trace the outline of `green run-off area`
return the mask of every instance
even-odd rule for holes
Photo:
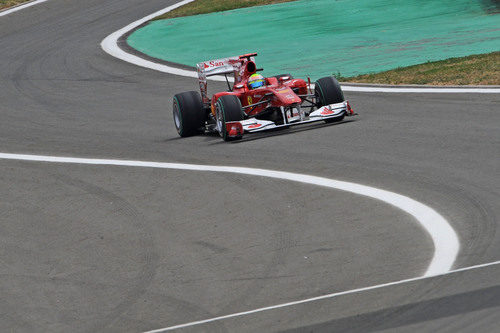
[[[313,78],[338,73],[345,76],[376,72],[425,62],[500,50],[500,16],[497,2],[493,0],[405,0],[303,0],[281,4],[247,8],[223,12],[155,21],[129,35],[128,42],[130,46],[153,57],[192,66],[201,61],[252,52],[258,52],[257,64],[265,68],[267,74],[290,73],[300,77],[309,75]]]

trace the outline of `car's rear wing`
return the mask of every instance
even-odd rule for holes
[[[238,57],[230,57],[221,59],[211,60],[200,63],[197,64],[197,68],[199,76],[201,75],[205,77],[209,77],[211,76],[218,75],[233,74],[235,70],[235,65],[240,64]]]
[[[254,63],[254,57],[258,53],[253,53],[244,55],[212,60],[205,61],[197,64],[197,68],[199,80],[200,90],[203,102],[206,108],[210,103],[207,93],[207,82],[206,78],[215,75],[224,75],[233,74],[236,82],[239,82],[246,68],[244,64],[250,61]]]

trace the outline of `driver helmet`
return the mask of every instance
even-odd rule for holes
[[[250,89],[255,89],[261,87],[265,85],[265,80],[263,76],[259,74],[254,74],[250,76],[248,80],[248,85]]]

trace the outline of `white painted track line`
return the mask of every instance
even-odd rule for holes
[[[195,0],[185,0],[156,12],[132,23],[106,37],[101,43],[102,49],[109,54],[124,61],[143,67],[170,74],[196,78],[198,77],[197,72],[172,67],[150,61],[126,52],[118,46],[118,41],[121,36],[134,29],[146,22],[156,17],[188,3],[189,3]],[[213,80],[220,81],[224,81],[225,77],[215,76],[214,75]]]
[[[485,94],[500,93],[500,88],[465,88],[429,87],[396,87],[398,86],[390,87],[362,86],[356,86],[342,85],[342,91],[365,92],[371,92],[394,93],[480,93]]]
[[[486,267],[500,264],[500,261],[497,261],[468,267],[450,271],[445,273],[402,280],[356,289],[328,294],[301,300],[275,305],[252,310],[206,319],[168,327],[144,332],[145,333],[159,333],[198,325],[247,315],[267,311],[316,301],[321,300],[334,298],[340,296],[358,293],[392,286],[401,285],[407,283],[428,279],[434,277],[447,275]]]
[[[17,154],[0,153],[0,159],[61,163],[142,167],[199,171],[232,173],[266,177],[286,180],[331,188],[349,192],[379,200],[400,209],[414,217],[432,238],[435,249],[433,257],[424,275],[429,276],[447,272],[451,269],[460,248],[458,236],[447,220],[433,209],[424,204],[405,196],[396,193],[359,184],[303,174],[254,168],[223,166],[202,165],[125,160],[97,159]]]
[[[178,68],[154,62],[126,52],[118,46],[118,41],[120,37],[144,23],[156,17],[195,0],[184,0],[174,5],[164,8],[130,24],[106,37],[101,43],[102,49],[109,54],[124,61],[143,67],[166,73],[188,77],[197,78],[198,76],[197,72]],[[471,88],[463,87],[465,88],[427,87],[423,88],[417,87],[383,87],[348,85],[343,84],[341,88],[345,91],[362,92],[402,93],[500,93],[500,88]],[[206,79],[216,81],[225,81],[224,76],[213,76]]]
[[[24,4],[19,5],[9,9],[6,9],[2,11],[0,11],[0,17],[3,16],[8,15],[15,12],[32,6],[48,1],[49,0],[34,0],[36,1],[31,1]]]

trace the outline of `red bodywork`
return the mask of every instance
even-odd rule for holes
[[[265,78],[266,84],[262,87],[251,90],[248,86],[248,80],[250,76],[258,71],[253,58],[257,54],[253,53],[240,56],[236,58],[231,58],[227,59],[228,66],[232,66],[232,74],[234,74],[234,83],[232,91],[215,93],[210,100],[208,99],[205,74],[201,72],[212,67],[215,68],[223,63],[202,63],[198,65],[198,71],[200,74],[200,88],[203,102],[206,107],[211,107],[211,112],[215,117],[215,111],[214,107],[218,98],[224,95],[234,95],[238,97],[246,114],[250,116],[256,115],[269,107],[285,107],[300,104],[302,100],[298,95],[304,95],[308,93],[308,86],[304,79],[290,79],[290,77],[283,77],[279,79],[275,77]],[[258,103],[252,108],[247,106]],[[260,101],[265,103],[258,104]],[[222,73],[227,74],[227,72]]]

